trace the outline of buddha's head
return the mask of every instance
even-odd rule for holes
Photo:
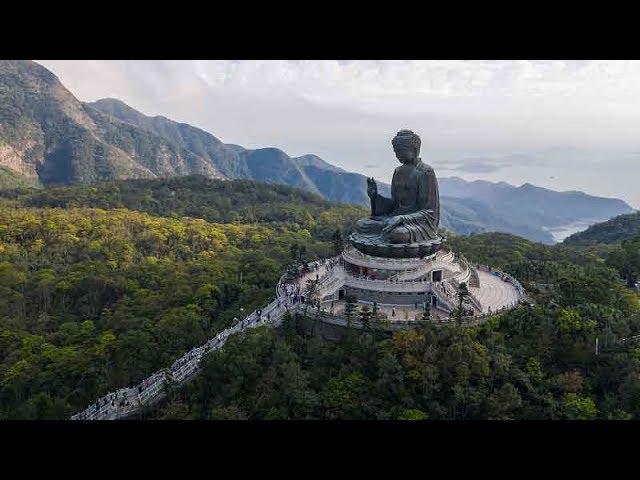
[[[416,163],[419,155],[421,144],[421,140],[419,136],[410,130],[400,130],[392,140],[393,148],[397,158],[401,163],[406,164]]]

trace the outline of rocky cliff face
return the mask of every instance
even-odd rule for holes
[[[143,114],[116,99],[102,99],[95,102],[84,104],[93,111],[100,112],[114,119],[150,133],[163,139],[182,151],[188,152],[205,163],[212,166],[226,178],[232,179],[251,178],[245,163],[238,156],[238,152],[232,148],[226,145],[213,135],[205,131],[187,124],[176,122],[161,116],[150,117]],[[243,147],[238,147],[240,151],[244,151]]]
[[[28,178],[37,179],[44,184],[88,182],[118,178],[147,178],[198,173],[214,178],[224,178],[211,163],[149,131],[128,124],[79,102],[50,71],[32,61],[0,61],[0,165]]]

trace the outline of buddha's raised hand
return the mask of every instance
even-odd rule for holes
[[[374,179],[372,178],[367,178],[367,193],[370,198],[376,197],[377,193],[377,185]]]

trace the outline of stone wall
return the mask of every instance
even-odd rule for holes
[[[347,331],[345,326],[333,324],[330,324],[319,319],[315,319],[311,317],[307,317],[300,315],[296,315],[295,319],[296,325],[296,331],[300,334],[307,335],[316,334],[326,340],[334,341],[338,341],[343,339]]]
[[[359,300],[371,302],[377,302],[383,304],[408,305],[412,305],[417,302],[421,304],[427,301],[427,296],[426,292],[384,292],[367,290],[345,286],[345,295],[355,295]]]
[[[296,327],[296,331],[301,334],[309,335],[314,334],[321,336],[323,339],[331,341],[340,341],[347,335],[347,324],[345,319],[334,317],[324,317],[314,318],[314,313],[309,313],[308,317],[298,313],[295,317]],[[411,325],[391,325],[389,329],[376,329],[376,336],[392,337],[393,330],[398,330],[403,328],[407,328]],[[353,321],[353,330],[356,334],[362,331],[363,326],[356,320]]]

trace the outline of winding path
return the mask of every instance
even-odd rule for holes
[[[277,293],[276,299],[262,309],[262,314],[258,315],[257,310],[235,325],[226,329],[199,347],[194,348],[175,361],[170,367],[156,372],[134,387],[126,388],[110,393],[99,399],[82,412],[72,416],[70,420],[114,420],[128,417],[138,412],[143,406],[153,404],[165,396],[166,387],[170,384],[179,385],[183,384],[193,376],[199,369],[202,358],[206,353],[222,348],[230,336],[241,331],[261,325],[268,324],[278,326],[281,322],[286,311],[294,311],[296,304],[294,300],[291,286],[279,284],[276,289]]]

